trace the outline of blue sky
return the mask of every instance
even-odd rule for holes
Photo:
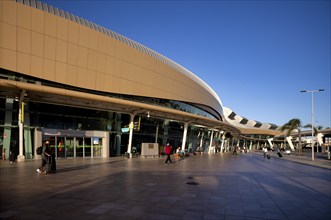
[[[169,58],[194,73],[209,85],[219,96],[224,106],[228,107],[238,114],[250,119],[282,125],[293,118],[299,118],[303,125],[311,124],[312,97],[311,93],[300,93],[301,90],[325,89],[324,92],[314,93],[314,124],[325,127],[331,127],[330,117],[331,113],[330,106],[331,97],[330,92],[330,0],[313,0],[235,1],[209,0],[204,1],[192,0],[166,0],[162,1],[144,0],[136,0],[100,1],[96,0],[46,1],[44,2],[112,30],[144,45]]]

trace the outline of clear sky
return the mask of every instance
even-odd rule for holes
[[[303,125],[311,124],[312,102],[312,93],[300,93],[301,90],[325,89],[324,92],[314,93],[314,124],[325,127],[331,127],[330,117],[331,113],[330,106],[331,97],[330,92],[330,0],[272,0],[241,1],[233,0],[229,1],[217,0],[130,0],[101,0],[42,0],[46,3],[83,18],[123,35],[148,47],[181,65],[195,74],[208,84],[218,95],[222,101],[223,106],[228,107],[238,114],[249,119],[282,125],[294,118],[299,118]]]

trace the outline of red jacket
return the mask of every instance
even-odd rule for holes
[[[170,155],[172,151],[172,147],[170,145],[166,145],[165,149],[165,153],[166,155]]]

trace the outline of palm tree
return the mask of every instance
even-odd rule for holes
[[[280,130],[282,131],[286,131],[286,136],[290,136],[290,135],[293,130],[297,130],[298,132],[298,146],[299,144],[298,151],[299,156],[301,152],[301,130],[300,132],[301,124],[301,120],[296,118],[290,120],[282,126],[281,126]]]
[[[312,125],[311,124],[307,124],[303,126],[303,128],[312,129]],[[314,132],[313,135],[315,136],[317,132],[317,131],[316,127],[313,128]]]

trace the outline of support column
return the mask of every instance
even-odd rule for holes
[[[4,130],[3,147],[5,150],[5,158],[8,159],[9,159],[10,146],[11,138],[12,120],[12,116],[14,99],[8,99],[10,98],[6,99],[6,105]]]
[[[74,153],[73,157],[76,158],[76,152],[77,144],[76,137],[74,137]]]
[[[104,138],[102,138],[102,158],[108,158],[110,154],[109,151],[109,143],[110,137],[109,132],[104,132]]]
[[[223,153],[224,146],[225,138],[225,131],[222,136],[221,150],[221,153]]]
[[[133,134],[134,122],[134,116],[135,116],[134,114],[130,114],[130,118],[129,131],[129,140],[127,152],[129,156],[127,157],[132,158],[131,150],[132,148],[132,138]]]
[[[209,145],[208,154],[210,154],[213,141],[213,136],[214,132],[215,131],[211,130],[211,134],[210,141]]]
[[[288,136],[287,138],[286,136],[286,139],[292,151],[295,151],[293,144],[291,140],[292,140],[292,136]]]
[[[40,146],[42,146],[42,130],[38,128],[35,128],[34,131],[34,147],[33,156],[34,154],[33,158],[36,159],[41,159],[41,155],[39,155],[36,153],[36,149]]]
[[[205,131],[201,130],[200,144],[200,147],[199,145],[200,149],[202,149],[203,142],[204,132]]]
[[[166,119],[164,122],[164,127],[163,131],[164,129],[163,135],[162,146],[165,147],[168,141],[169,133],[169,123],[170,121]]]
[[[119,113],[114,113],[113,117],[112,115],[114,121],[113,124],[115,132],[116,132],[113,140],[114,142],[112,148],[113,146],[113,152],[116,155],[120,155],[121,153],[121,141],[122,137],[121,135],[121,131],[122,115]]]
[[[155,143],[158,143],[158,135],[159,129],[159,125],[157,122],[156,128],[155,141]]]
[[[184,130],[183,134],[182,145],[181,149],[184,150],[185,150],[186,142],[187,135],[188,123],[186,123],[188,122],[184,123]]]
[[[25,90],[22,90],[19,101],[19,115],[18,119],[19,133],[19,154],[17,158],[17,162],[23,162],[25,161],[25,157],[23,154],[23,145],[24,137],[23,133],[24,119],[24,103],[23,101],[25,93]]]
[[[25,105],[24,124],[25,125],[24,132],[24,141],[25,153],[25,157],[28,159],[32,159],[33,157],[32,144],[32,140],[30,124],[30,118],[28,105]]]
[[[273,148],[273,142],[272,144],[273,138],[270,138],[268,139],[267,140],[271,148]]]
[[[217,138],[217,148],[219,151],[220,154],[221,152],[221,148],[219,146],[222,134],[222,131],[218,131],[217,136],[218,140]]]

